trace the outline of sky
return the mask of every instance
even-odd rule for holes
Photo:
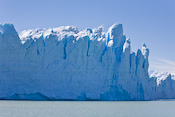
[[[19,33],[23,30],[29,29],[42,28],[56,27],[70,25],[76,26],[80,30],[87,28],[94,28],[99,26],[103,24],[106,32],[110,26],[115,23],[122,23],[123,25],[124,33],[126,37],[131,39],[131,43],[132,51],[136,52],[136,51],[142,47],[142,43],[146,43],[146,44],[150,50],[150,54],[149,58],[150,64],[150,70],[156,70],[162,72],[169,72],[175,74],[175,56],[174,52],[175,38],[175,0],[0,0],[0,23],[4,23],[6,22],[13,23],[18,33]]]

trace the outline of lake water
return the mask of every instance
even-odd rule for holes
[[[175,117],[175,101],[0,101],[0,117]]]

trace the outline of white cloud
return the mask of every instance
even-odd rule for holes
[[[151,58],[150,61],[150,65],[149,69],[152,70],[156,70],[160,72],[169,72],[173,74],[175,74],[175,61],[165,59],[159,58]]]

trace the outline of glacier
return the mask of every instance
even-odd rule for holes
[[[85,30],[79,31],[77,27],[71,26],[62,26],[57,28],[41,29],[33,29],[25,30],[18,34],[15,29],[13,24],[6,23],[4,24],[0,24],[0,99],[31,100],[104,100],[108,101],[123,100],[145,100],[168,99],[175,98],[175,81],[171,74],[167,73],[163,75],[153,71],[149,74],[148,70],[149,66],[149,50],[145,44],[142,45],[142,50],[138,49],[136,53],[131,51],[131,41],[123,33],[123,26],[119,23],[113,24],[105,33],[103,25],[93,29],[86,28]]]

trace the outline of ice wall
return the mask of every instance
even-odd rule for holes
[[[26,30],[21,33],[19,38],[18,34],[12,24],[1,24],[0,27],[0,99],[18,99],[41,100],[151,100],[163,98],[174,98],[174,80],[172,80],[170,76],[160,84],[157,84],[157,81],[155,77],[149,78],[148,71],[149,64],[148,60],[149,50],[144,43],[141,51],[139,49],[137,53],[131,52],[131,42],[123,33],[123,28],[122,24],[113,24],[106,33],[103,30],[103,25],[95,29],[87,29],[79,32],[75,26],[64,26],[56,28],[42,29]]]

